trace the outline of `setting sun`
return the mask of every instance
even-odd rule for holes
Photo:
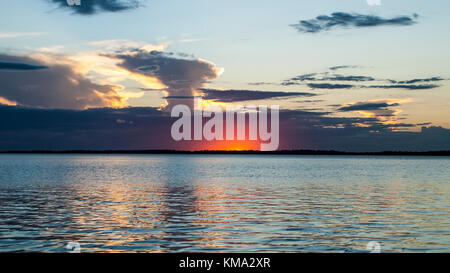
[[[260,141],[214,141],[201,148],[201,150],[207,150],[226,151],[246,151],[259,150],[260,148]]]

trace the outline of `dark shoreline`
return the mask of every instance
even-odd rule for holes
[[[30,151],[0,151],[0,154],[206,154],[217,155],[221,154],[230,155],[331,155],[366,156],[450,156],[450,151],[436,151],[416,152],[394,151],[372,152],[355,152],[329,151],[303,150],[288,150],[264,152],[260,151],[185,151],[169,150],[67,150],[61,151],[39,150],[34,150]]]

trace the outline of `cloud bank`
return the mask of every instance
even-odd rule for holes
[[[175,119],[171,118],[169,114],[156,108],[142,107],[134,107],[117,109],[109,108],[102,108],[83,110],[73,110],[41,109],[0,105],[0,150],[66,150],[89,149],[103,150],[114,149],[181,149],[188,150],[205,148],[205,143],[179,142],[173,141],[170,136],[170,128]],[[439,127],[423,128],[421,132],[396,132],[391,128],[414,126],[416,124],[384,124],[376,118],[370,117],[332,117],[323,112],[312,112],[304,110],[280,110],[280,149],[307,149],[355,151],[377,151],[392,150],[401,151],[450,150],[450,130]],[[378,108],[384,105],[374,105],[367,108]],[[360,109],[365,107],[360,104]]]

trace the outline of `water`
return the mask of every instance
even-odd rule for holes
[[[264,156],[250,155],[0,155],[0,251],[26,251],[65,252],[68,242],[79,242],[82,252],[311,252],[367,252],[366,246],[369,241],[380,242],[382,252],[450,252],[450,158],[438,157]]]

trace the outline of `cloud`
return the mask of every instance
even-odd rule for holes
[[[366,86],[366,88],[370,88],[387,89],[398,89],[417,90],[422,90],[438,88],[440,86],[438,85],[433,84],[421,85],[404,85],[400,84],[398,85],[376,85]]]
[[[285,86],[294,85],[300,85],[304,82],[327,81],[333,81],[356,82],[361,82],[374,81],[375,78],[368,76],[343,75],[337,74],[331,74],[331,75],[327,72],[323,73],[312,73],[300,75],[289,79],[285,81],[281,84]]]
[[[415,124],[418,126],[427,126],[433,124],[430,122],[424,122],[426,123],[421,123]]]
[[[112,85],[105,85],[97,84],[76,71],[68,64],[42,63],[30,57],[7,55],[0,54],[0,83],[1,81],[0,96],[5,100],[13,102],[19,105],[32,107],[47,108],[82,109],[93,107],[124,107],[126,103],[123,97],[118,94],[120,87]]]
[[[318,33],[324,31],[328,31],[335,28],[344,27],[362,28],[363,27],[371,27],[387,25],[402,26],[407,26],[416,23],[417,14],[410,16],[399,16],[391,18],[384,18],[374,15],[366,15],[354,13],[339,12],[335,12],[330,15],[332,16],[324,15],[318,15],[315,19],[298,21],[300,23],[289,25],[294,28],[299,32],[304,33]]]
[[[449,150],[450,146],[450,130],[440,127],[424,127],[421,132],[399,131],[403,128],[410,128],[415,125],[409,124],[384,124],[375,118],[360,118],[332,117],[321,114],[313,114],[299,110],[295,111],[280,112],[280,119],[282,131],[280,143],[280,149],[296,149],[339,150],[360,152],[365,151],[428,151]]]
[[[115,109],[111,108],[99,108],[83,110],[57,109],[39,109],[33,108],[4,106],[0,106],[0,150],[42,149],[59,150],[70,149],[115,149],[170,148],[170,127],[172,122],[167,114],[151,107],[139,107]]]
[[[29,64],[23,63],[5,62],[4,62],[0,60],[0,70],[34,70],[47,69],[48,67],[46,66]],[[0,56],[1,58],[1,54]]]
[[[417,126],[414,124],[407,124],[399,122],[397,115],[403,111],[399,109],[389,109],[392,107],[396,107],[401,105],[401,103],[407,103],[411,101],[411,99],[382,99],[380,100],[374,100],[358,102],[348,104],[339,106],[337,110],[339,112],[353,112],[363,116],[367,118],[373,118],[377,119],[379,124],[382,124],[388,126],[388,128],[393,129],[413,127]]]
[[[86,15],[90,15],[102,12],[117,12],[139,8],[141,0],[80,0],[80,5],[69,5],[67,0],[51,0],[51,2],[56,4],[62,8],[71,9],[75,14]]]
[[[337,75],[332,75],[334,76],[325,77],[318,80],[331,81],[346,81],[359,82],[372,81],[376,80],[372,77],[366,76],[357,76],[349,75],[351,76]]]
[[[301,85],[306,85],[310,88],[315,89],[340,89],[363,88],[394,89],[420,90],[431,89],[441,87],[435,82],[445,81],[445,79],[437,76],[428,78],[415,78],[415,79],[399,81],[390,79],[377,79],[374,77],[369,76],[336,74],[328,72],[323,72],[319,73],[309,73],[296,76],[283,81],[280,85],[284,86]],[[335,71],[341,69],[352,67],[353,66],[335,66],[328,69]],[[389,84],[385,84],[369,85],[369,82],[374,82],[374,81],[391,83]],[[358,83],[358,85],[354,84],[343,83],[343,82]],[[331,82],[342,82],[338,84],[330,83]],[[415,84],[417,83],[429,83],[427,84]]]
[[[338,84],[320,83],[308,83],[307,86],[313,89],[350,89],[355,87],[355,85],[347,84]]]
[[[360,111],[375,110],[384,109],[388,107],[399,106],[400,104],[398,103],[378,102],[357,102],[359,103],[352,104],[348,106],[341,107],[337,110],[340,111]]]
[[[312,104],[320,102],[324,102],[326,100],[301,100],[296,102],[303,103],[314,103]]]
[[[335,71],[343,69],[356,68],[360,67],[359,66],[351,65],[341,65],[337,66],[329,67],[330,70]]]
[[[203,88],[205,83],[209,80],[216,79],[222,73],[223,69],[217,67],[214,63],[202,59],[186,58],[184,54],[181,56],[171,52],[149,51],[138,49],[127,52],[110,55],[108,56],[119,60],[118,66],[131,72],[131,73],[158,80],[167,87],[166,90],[168,94],[168,105],[174,105],[179,103],[178,99],[172,99],[181,96],[188,97],[198,95],[198,89]]]
[[[429,78],[423,78],[409,80],[403,81],[388,80],[392,83],[399,84],[413,84],[417,83],[432,82],[443,81],[444,79],[440,77],[433,77]]]
[[[268,91],[242,90],[228,90],[206,89],[199,89],[203,94],[203,98],[207,100],[213,100],[217,102],[234,102],[255,100],[272,99],[270,98],[288,97],[296,96],[309,97],[315,96],[317,95],[312,93],[296,92]]]
[[[316,81],[316,75],[318,75],[318,73],[307,73],[309,74],[305,74],[296,76],[284,81],[284,82],[281,84],[286,86],[291,85],[295,85],[300,84],[297,82],[312,81]]]

